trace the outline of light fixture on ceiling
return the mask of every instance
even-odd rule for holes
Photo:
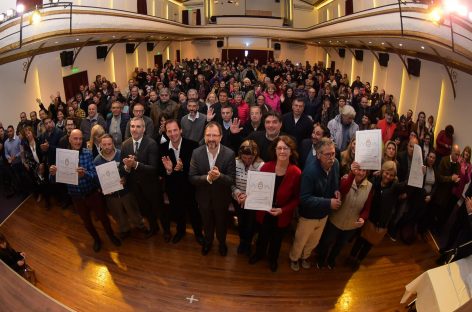
[[[60,42],[56,41],[53,43],[57,44]]]
[[[31,16],[31,24],[37,24],[41,22],[42,17],[40,12],[37,8],[36,10],[34,10]]]
[[[385,43],[383,42],[381,42],[381,45],[385,45]]]
[[[426,48],[424,46],[420,46],[422,47],[420,48],[424,50]]]
[[[367,42],[370,44],[372,44],[372,41]]]
[[[79,41],[81,39],[77,38],[76,37],[76,41]]]
[[[23,4],[20,3],[18,4],[16,9],[17,13],[21,14],[24,13],[25,7]]]
[[[401,43],[397,44],[401,47],[404,45]]]

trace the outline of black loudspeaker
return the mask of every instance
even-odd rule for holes
[[[418,59],[407,58],[408,70],[409,74],[418,77],[420,76],[421,65],[421,61]]]
[[[73,63],[74,52],[72,51],[64,51],[60,53],[61,65],[63,67],[67,66],[71,66]]]
[[[363,50],[355,50],[355,59],[358,61],[363,61]]]
[[[97,46],[96,49],[97,59],[102,59],[106,58],[107,54],[108,48],[107,46]]]
[[[210,23],[216,23],[217,19],[216,20],[216,16],[211,16],[210,19]]]
[[[279,43],[274,43],[274,50],[278,51],[281,50],[281,44]]]
[[[222,40],[218,40],[217,42],[217,46],[218,48],[222,48],[224,45],[224,41]]]
[[[147,50],[148,52],[152,52],[154,49],[155,48],[154,43],[150,42],[148,42],[147,45]]]
[[[378,58],[379,56],[379,62],[380,66],[387,67],[388,67],[389,58],[389,54],[387,53],[379,53]]]
[[[342,58],[346,57],[345,56],[345,50],[344,48],[340,48],[338,51],[339,56]]]
[[[128,43],[126,45],[126,52],[127,54],[131,54],[134,53],[135,45],[136,44]]]

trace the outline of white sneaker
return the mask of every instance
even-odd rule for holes
[[[298,272],[300,270],[299,263],[298,261],[290,261],[290,268],[294,271]]]
[[[312,265],[311,266],[311,262],[306,259],[303,259],[301,264],[304,269],[310,269]]]

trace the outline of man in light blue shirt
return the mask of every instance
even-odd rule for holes
[[[21,158],[20,138],[15,137],[14,127],[10,125],[7,129],[7,133],[8,137],[4,144],[5,159],[7,160],[8,165],[7,170],[12,182],[11,187],[11,192],[17,194],[21,192],[26,192],[26,190],[24,189],[22,181],[26,181],[22,178],[25,176]]]

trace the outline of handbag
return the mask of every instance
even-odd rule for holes
[[[362,228],[361,237],[362,237],[374,246],[380,243],[385,235],[387,231],[387,228],[380,228],[375,225],[375,224],[368,220],[364,225]]]
[[[35,272],[30,266],[25,263],[24,267],[21,270],[21,274],[23,278],[24,278],[33,285],[36,285],[37,280],[36,277]]]

